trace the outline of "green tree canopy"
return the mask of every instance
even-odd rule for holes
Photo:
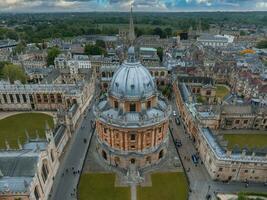
[[[258,42],[256,47],[262,49],[267,48],[267,40],[263,40],[259,42]]]
[[[84,50],[87,55],[101,55],[106,54],[106,50],[96,45],[91,45],[89,44],[85,46],[85,50]]]
[[[48,50],[47,63],[48,67],[50,65],[54,65],[54,61],[56,57],[60,54],[60,50],[56,47],[54,47]]]
[[[106,45],[104,41],[102,40],[96,40],[96,44],[95,45],[101,48],[105,49],[106,47]]]
[[[157,49],[157,54],[162,62],[163,59],[163,48],[159,47]]]
[[[22,83],[26,83],[26,75],[24,71],[20,66],[12,64],[5,64],[5,65],[2,70],[3,75],[4,79],[8,80],[9,79],[11,83],[12,83],[17,80],[21,81]]]

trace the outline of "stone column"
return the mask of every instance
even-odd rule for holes
[[[23,104],[25,103],[23,99],[21,92],[19,95],[20,103]]]
[[[7,104],[11,104],[10,95],[8,94],[6,94],[7,102]]]
[[[16,96],[16,94],[12,94],[14,102],[16,105],[18,102]]]
[[[127,151],[129,149],[128,146],[128,142],[127,133],[125,131],[124,135],[125,141],[125,150]]]

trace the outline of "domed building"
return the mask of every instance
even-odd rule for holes
[[[166,101],[158,92],[156,86],[152,77],[148,70],[136,59],[134,47],[130,47],[128,51],[128,58],[117,70],[114,75],[111,83],[109,87],[107,95],[101,98],[94,107],[94,111],[96,119],[97,145],[97,151],[106,163],[124,169],[128,169],[130,164],[134,164],[136,167],[141,168],[160,162],[167,152],[169,139],[168,134],[169,119],[171,110]]]

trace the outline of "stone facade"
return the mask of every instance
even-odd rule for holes
[[[153,79],[149,71],[136,60],[134,54],[134,50],[130,48],[128,54],[128,60],[123,63],[114,74],[108,90],[107,96],[102,97],[96,105],[94,111],[96,116],[97,150],[100,156],[107,163],[122,169],[129,169],[129,165],[135,165],[138,169],[143,168],[158,162],[164,157],[167,152],[168,142],[168,130],[169,118],[171,110],[164,98],[157,93]]]
[[[257,129],[261,128],[266,131],[266,114],[266,108],[254,108],[251,106],[239,106],[235,105],[215,106],[196,106],[190,99],[190,93],[184,83],[174,84],[175,99],[187,133],[192,137],[202,162],[204,163],[212,179],[223,181],[242,181],[263,182],[267,181],[267,152],[249,151],[245,149],[238,152],[232,152],[222,147],[216,138],[216,133],[220,128],[229,129]]]

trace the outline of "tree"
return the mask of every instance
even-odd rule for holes
[[[102,40],[96,40],[96,44],[95,45],[101,48],[105,49],[106,47],[106,45],[104,41]]]
[[[54,61],[56,57],[60,54],[60,50],[56,47],[54,47],[48,50],[47,63],[48,67],[50,65],[54,65]]]
[[[26,43],[24,41],[20,41],[22,42],[18,43],[13,53],[15,54],[13,55],[18,54],[24,51],[25,47],[26,47]]]
[[[159,47],[157,49],[157,54],[159,57],[161,62],[163,59],[163,48]]]
[[[258,42],[256,46],[257,48],[262,49],[267,48],[267,40],[263,40],[259,42]]]
[[[155,35],[159,35],[161,39],[162,38],[166,38],[166,34],[160,27],[156,27],[153,31],[154,36]]]
[[[167,28],[164,29],[165,32],[168,37],[171,36],[172,36],[172,31],[173,33],[172,28],[167,27]]]
[[[101,55],[106,54],[106,53],[105,49],[102,48],[96,45],[91,45],[89,44],[85,46],[85,50],[84,50],[87,55]]]
[[[26,81],[26,75],[23,70],[21,66],[16,65],[12,64],[5,64],[5,65],[2,71],[4,79],[8,80],[8,78],[11,83],[12,83],[17,80],[21,81],[23,83],[27,82]]]

